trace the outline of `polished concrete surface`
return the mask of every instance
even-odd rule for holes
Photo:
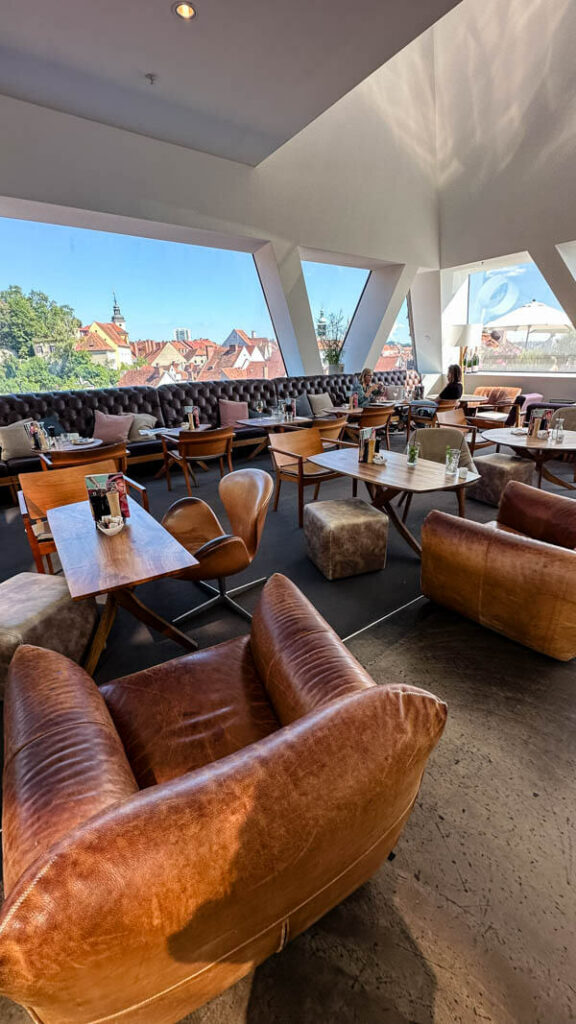
[[[397,846],[395,861],[384,864],[374,878],[304,934],[230,990],[186,1018],[188,1024],[567,1024],[576,1020],[576,926],[574,793],[576,773],[576,666],[551,661],[421,599],[350,641],[351,650],[379,683],[403,680],[430,690],[446,700],[450,711],[446,731],[431,759],[417,805]],[[303,557],[301,532],[296,530],[294,496],[288,489],[278,514],[270,516],[265,547],[253,577],[279,567],[293,577],[344,636],[418,595],[418,561],[399,538],[392,538],[387,568],[382,573],[329,585]],[[127,670],[127,660],[150,664],[178,654],[166,641],[156,642],[145,629],[122,619],[101,671],[101,678]],[[221,625],[207,623],[198,629],[203,646],[245,626],[240,619]],[[166,593],[175,613],[194,601],[186,585],[171,582]],[[29,1020],[24,1011],[0,999],[0,1024]],[[470,502],[471,518],[492,519],[495,510]],[[152,506],[168,506],[166,490],[155,483]],[[425,505],[449,508],[453,496],[428,497]],[[216,479],[202,476],[202,496],[215,491]],[[425,513],[415,509],[413,523]]]

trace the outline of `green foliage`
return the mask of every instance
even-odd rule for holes
[[[95,364],[85,352],[75,352],[72,341],[55,345],[55,351],[48,357],[34,356],[22,360],[10,355],[0,366],[0,393],[65,390],[71,388],[114,386],[118,381],[121,371]]]
[[[33,357],[34,353],[33,345],[39,343],[60,344],[74,339],[80,324],[71,307],[58,304],[42,292],[32,290],[27,296],[19,286],[12,285],[0,293],[0,348],[9,350],[21,358]]]

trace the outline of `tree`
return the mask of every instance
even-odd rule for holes
[[[21,358],[33,357],[34,353],[34,344],[42,343],[52,345],[73,341],[81,324],[70,306],[58,304],[44,293],[33,290],[26,295],[19,286],[12,285],[0,293],[0,348],[8,349]]]

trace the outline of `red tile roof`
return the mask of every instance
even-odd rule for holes
[[[98,335],[92,332],[88,332],[75,343],[75,350],[89,352],[110,352],[114,353],[117,349],[108,341],[104,340]]]

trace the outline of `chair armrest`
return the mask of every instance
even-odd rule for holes
[[[358,447],[357,443],[343,440],[339,440],[333,443],[339,448],[356,448]]]
[[[516,480],[507,485],[502,496],[497,517],[499,523],[531,538],[564,548],[576,550],[576,520],[574,500],[565,496],[551,493],[522,484]]]
[[[145,510],[149,512],[149,502],[147,490],[145,486],[124,475],[124,479],[128,490],[134,490],[139,494],[142,500],[142,504]]]
[[[200,561],[204,557],[214,552],[230,541],[238,539],[234,536],[229,534],[224,534],[210,540],[205,543],[194,552],[194,556]]]
[[[288,456],[301,463],[306,460],[306,456],[296,453],[291,452],[285,449],[276,449],[273,445],[269,445],[268,450],[275,453],[275,454]]]
[[[447,709],[435,697],[407,686],[375,687],[323,709],[231,755],[170,782],[148,788],[80,826],[26,872],[4,905],[0,919],[0,991],[33,1010],[38,1019],[64,1019],[71,1004],[82,1021],[111,1017],[131,1008],[130,1018],[145,1021],[180,1017],[249,971],[368,878],[394,846],[415,801],[426,762],[444,727]]]
[[[421,585],[425,596],[513,639],[559,660],[568,660],[576,656],[576,553],[517,534],[495,529],[434,510],[427,517],[422,528],[422,554]],[[529,593],[538,595],[538,601],[526,600]]]

